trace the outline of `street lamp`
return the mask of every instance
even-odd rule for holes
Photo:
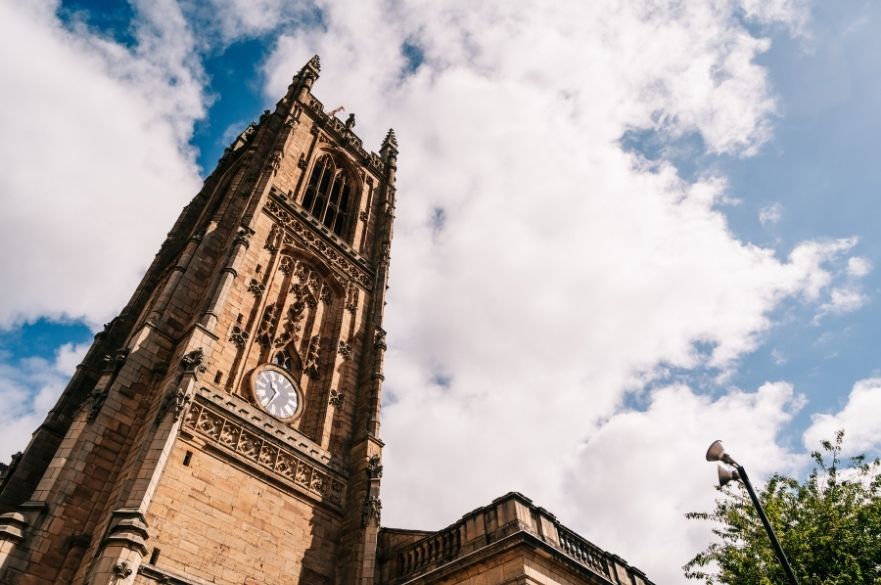
[[[717,440],[711,444],[706,454],[706,461],[720,461],[734,468],[730,469],[718,464],[718,474],[720,487],[732,481],[741,481],[746,488],[768,535],[777,556],[791,584],[798,585],[798,582],[780,545],[756,494],[744,468],[738,463],[725,451],[721,441]]]

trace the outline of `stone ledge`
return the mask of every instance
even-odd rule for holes
[[[266,413],[238,395],[228,393],[224,390],[218,390],[203,386],[198,389],[194,399],[206,402],[218,407],[226,414],[235,418],[242,423],[250,425],[275,441],[290,449],[294,450],[313,461],[317,464],[327,468],[329,472],[340,474],[345,473],[345,469],[333,461],[329,452],[318,444],[283,422],[268,417]]]
[[[146,541],[149,537],[146,519],[137,509],[116,509],[111,514],[111,521],[107,536],[103,540],[103,545],[118,544],[136,551],[143,556],[147,553]]]
[[[137,573],[162,585],[212,585],[214,584],[192,577],[186,577],[170,570],[166,569],[161,569],[154,565],[147,563],[141,563]]]
[[[347,483],[343,475],[292,449],[286,444],[278,442],[272,435],[247,423],[226,410],[218,409],[201,399],[193,402],[188,409],[181,426],[181,433],[200,438],[209,449],[265,479],[288,492],[306,496],[327,506],[338,513],[342,511],[345,501]]]
[[[17,543],[23,541],[28,525],[28,523],[23,513],[18,512],[11,512],[0,515],[0,540],[7,540]]]

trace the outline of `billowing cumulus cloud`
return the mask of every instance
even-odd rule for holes
[[[871,263],[868,259],[861,257],[855,256],[848,259],[847,266],[847,273],[851,276],[859,278],[865,276],[871,272],[872,267]]]
[[[867,302],[867,298],[858,290],[847,288],[833,288],[830,292],[828,302],[820,306],[820,315],[851,312],[861,307]]]
[[[439,527],[511,489],[521,490],[603,544],[627,553],[659,582],[681,582],[680,565],[707,540],[706,529],[684,526],[683,513],[713,498],[707,482],[698,482],[704,448],[721,429],[743,438],[743,421],[760,419],[761,431],[744,438],[743,452],[756,455],[758,474],[788,464],[789,456],[774,440],[799,401],[787,384],[770,384],[751,394],[733,391],[712,402],[684,386],[651,393],[649,412],[619,411],[627,402],[645,400],[643,388],[672,368],[707,368],[724,372],[760,343],[774,309],[786,300],[847,309],[835,284],[855,239],[805,241],[787,252],[743,243],[730,232],[724,212],[726,185],[723,177],[705,176],[688,183],[664,160],[648,160],[621,147],[625,137],[651,133],[663,142],[698,136],[706,151],[747,157],[769,138],[777,107],[764,70],[754,63],[769,41],[753,36],[736,15],[736,4],[656,3],[650,11],[638,2],[528,7],[489,2],[475,9],[450,3],[402,3],[390,13],[384,4],[363,2],[355,10],[334,2],[325,4],[326,29],[282,37],[266,65],[268,97],[281,95],[291,76],[312,52],[320,53],[324,70],[315,91],[329,108],[341,104],[358,114],[359,130],[368,144],[378,145],[387,125],[396,127],[401,145],[398,216],[387,324],[391,346],[387,361],[385,521],[406,527]],[[774,10],[745,7],[746,13],[799,28],[803,14],[786,2]],[[640,473],[662,474],[693,460],[687,479],[663,486],[635,480]],[[624,448],[656,443],[664,437],[669,451],[652,463]],[[417,48],[422,61],[408,60]]]
[[[798,469],[805,459],[777,445],[777,432],[804,404],[788,383],[765,383],[755,392],[732,391],[714,400],[680,386],[664,388],[653,393],[648,408],[643,412],[628,410],[614,415],[580,447],[566,486],[566,513],[585,535],[627,558],[639,563],[658,584],[682,582],[680,567],[705,546],[710,539],[711,524],[682,519],[687,512],[711,511],[716,493],[712,488],[717,482],[716,464],[706,463],[705,451],[714,440],[723,439],[726,449],[755,476]]]
[[[396,233],[386,327],[390,344],[386,371],[384,523],[409,528],[438,528],[509,490],[522,491],[603,546],[625,555],[658,582],[682,583],[679,567],[708,539],[705,527],[687,525],[682,513],[711,506],[713,469],[701,460],[708,442],[723,435],[737,438],[736,450],[757,474],[793,467],[798,458],[778,444],[777,435],[803,401],[786,382],[769,383],[752,392],[721,388],[711,397],[665,379],[671,369],[723,375],[759,345],[781,303],[809,304],[821,314],[857,309],[858,279],[869,272],[869,262],[847,258],[857,239],[808,240],[784,250],[739,241],[726,222],[726,178],[707,174],[688,181],[665,159],[647,159],[631,146],[648,137],[663,144],[692,141],[705,153],[753,156],[772,135],[777,106],[765,69],[755,61],[771,44],[757,32],[768,24],[804,34],[807,12],[794,0],[701,3],[620,1],[571,3],[378,1],[302,3],[214,3],[213,11],[167,1],[138,6],[135,49],[126,49],[84,31],[67,32],[46,12],[1,6],[8,47],[41,46],[29,63],[0,69],[2,85],[21,89],[7,98],[16,114],[3,110],[2,154],[17,162],[2,186],[15,202],[0,222],[7,247],[39,230],[42,239],[4,267],[21,286],[0,304],[0,325],[42,314],[83,316],[95,324],[123,302],[184,199],[198,190],[187,139],[204,107],[203,75],[194,51],[261,34],[270,36],[273,49],[263,65],[267,101],[275,102],[305,60],[319,52],[324,70],[314,91],[329,109],[341,105],[358,116],[357,131],[375,150],[390,125],[401,142]],[[71,156],[41,156],[46,143]],[[194,17],[208,39],[190,33]],[[56,289],[94,293],[58,296]],[[129,222],[134,207],[141,222]]]
[[[94,325],[109,319],[126,300],[183,204],[198,191],[199,181],[188,143],[194,119],[203,114],[199,69],[187,47],[186,27],[174,2],[166,2],[164,7],[148,2],[135,24],[136,48],[131,51],[79,27],[74,33],[61,26],[48,6],[40,3],[0,3],[0,50],[3,54],[0,81],[4,89],[0,111],[0,153],[5,169],[0,178],[4,212],[0,216],[0,247],[6,251],[0,265],[7,285],[0,299],[0,328],[44,315],[83,318]]]
[[[881,449],[881,427],[878,423],[878,414],[881,410],[881,378],[870,378],[856,382],[852,389],[845,405],[836,413],[821,413],[811,416],[811,424],[804,434],[804,445],[810,449],[817,449],[821,441],[834,439],[836,433],[840,430],[845,430],[845,448],[849,454],[863,454]]]
[[[302,27],[319,24],[320,9],[308,0],[212,0],[204,1],[182,0],[181,5],[185,14],[196,23],[199,33],[197,41],[201,47],[207,50],[222,50],[236,41],[258,37],[276,30],[285,30],[289,32]]]

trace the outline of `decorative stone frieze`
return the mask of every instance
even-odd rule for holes
[[[350,260],[346,254],[341,253],[336,250],[299,219],[284,209],[275,201],[269,201],[263,209],[274,218],[279,224],[297,236],[299,240],[305,242],[308,247],[316,251],[334,268],[339,271],[349,279],[353,280],[365,288],[369,288],[372,281],[371,276],[367,271]],[[348,254],[355,254],[349,250]],[[289,243],[293,243],[292,237]]]
[[[345,483],[328,470],[308,461],[302,456],[271,440],[262,432],[236,420],[227,413],[222,413],[197,401],[191,404],[185,415],[182,428],[206,440],[223,452],[234,454],[255,468],[270,475],[285,485],[309,496],[337,507],[344,503]]]

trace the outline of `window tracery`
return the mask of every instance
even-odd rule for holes
[[[332,156],[325,154],[315,162],[302,203],[303,207],[338,236],[345,236],[352,205],[352,182],[347,172],[335,162]]]

